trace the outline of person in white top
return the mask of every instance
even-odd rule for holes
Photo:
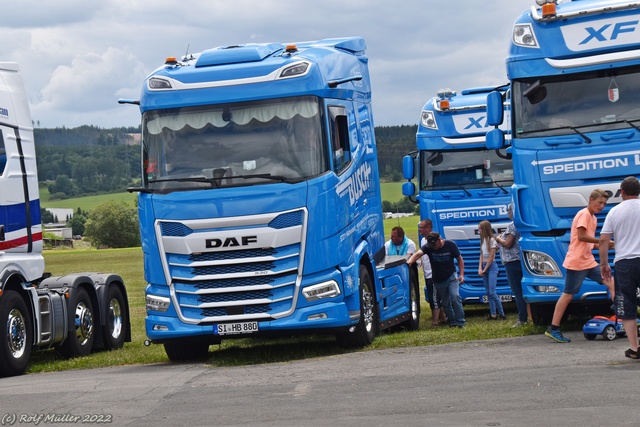
[[[406,236],[402,227],[398,226],[392,229],[391,234],[391,239],[385,243],[385,249],[387,255],[413,255],[416,251],[416,246],[414,242]]]
[[[610,279],[612,275],[610,266],[608,262],[608,253],[610,239],[615,238],[615,255],[614,259],[615,275],[615,309],[617,317],[622,320],[630,346],[625,352],[625,356],[632,359],[640,359],[640,354],[638,350],[637,305],[637,292],[640,285],[640,229],[638,225],[640,221],[640,183],[636,177],[630,176],[623,180],[620,187],[622,202],[610,210],[605,219],[600,235],[599,249],[600,263],[600,268],[603,279]]]
[[[484,220],[479,223],[478,228],[480,236],[480,255],[478,271],[478,275],[482,277],[488,300],[490,313],[486,320],[505,320],[506,318],[501,301],[497,293],[497,280],[498,268],[496,260],[496,254],[498,247],[491,224],[488,220]]]

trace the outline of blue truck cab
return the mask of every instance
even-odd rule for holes
[[[223,46],[179,59],[170,58],[145,80],[139,104],[142,115],[142,183],[138,199],[146,288],[146,333],[152,343],[162,343],[171,361],[205,357],[210,344],[233,338],[316,333],[335,334],[340,345],[359,346],[370,344],[378,330],[404,323],[414,330],[419,326],[418,277],[402,257],[385,257],[382,212],[367,55],[363,38],[355,37],[289,44],[276,43]]]
[[[524,267],[523,291],[525,300],[530,303],[534,321],[547,324],[551,319],[554,304],[563,290],[565,270],[562,266],[569,244],[571,223],[576,213],[587,205],[591,191],[599,187],[611,195],[605,208],[598,216],[598,233],[605,217],[611,207],[620,202],[619,184],[627,176],[640,174],[640,109],[638,105],[640,90],[640,7],[637,2],[581,0],[568,3],[540,1],[522,14],[515,22],[506,67],[511,86],[511,147],[515,182],[513,190],[515,223],[522,235],[520,243]],[[608,307],[610,303],[607,288],[587,279],[568,309],[583,311],[594,306]],[[488,98],[491,125],[500,123],[500,96],[492,94]],[[487,137],[488,148],[502,147],[501,130],[492,130]],[[612,250],[608,261],[614,260]]]
[[[480,251],[479,221],[490,220],[495,233],[501,233],[510,221],[507,212],[507,207],[511,200],[511,186],[513,182],[513,171],[510,156],[502,147],[498,150],[488,150],[484,142],[487,131],[486,103],[487,94],[494,90],[504,93],[508,92],[508,86],[498,88],[492,87],[465,89],[459,94],[449,89],[443,89],[423,106],[416,136],[417,152],[405,157],[403,175],[409,180],[414,178],[416,168],[419,185],[415,199],[420,205],[420,218],[432,219],[434,231],[440,232],[443,237],[456,243],[463,257],[465,266],[465,281],[460,287],[460,295],[464,304],[488,302],[482,277],[477,274]],[[497,291],[502,301],[512,301],[512,293],[498,255],[499,270]],[[416,195],[415,185],[408,181],[403,188],[403,194],[411,197]]]

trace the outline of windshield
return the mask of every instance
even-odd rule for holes
[[[603,130],[627,128],[635,126],[640,119],[640,108],[638,101],[640,94],[640,67],[629,67],[622,69],[610,69],[577,74],[571,74],[518,81],[513,84],[513,111],[517,136],[528,137],[547,135],[564,135]]]
[[[478,150],[436,151],[420,151],[421,172],[421,190],[440,191],[449,191],[462,188],[466,189],[477,188],[508,187],[513,183],[513,169],[511,160],[500,157],[496,151],[477,149]]]
[[[150,190],[162,190],[212,188],[264,184],[277,180],[283,182],[298,182],[323,173],[328,169],[324,140],[321,124],[320,103],[314,96],[264,101],[145,112],[143,116],[143,164],[145,186]]]

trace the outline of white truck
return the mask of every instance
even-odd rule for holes
[[[43,245],[33,129],[27,98],[18,65],[10,62],[0,62],[0,377],[18,375],[26,371],[31,350],[53,348],[63,357],[87,356],[94,348],[111,349],[120,348],[131,339],[128,302],[124,282],[119,275],[107,273],[79,273],[53,278],[44,271]]]

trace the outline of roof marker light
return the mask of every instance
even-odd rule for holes
[[[559,2],[556,0],[536,0],[536,4],[541,7],[542,17],[543,18],[547,18],[551,17],[556,16],[556,4]]]
[[[298,50],[296,45],[294,44],[290,45],[287,45],[285,49],[287,53],[292,53],[297,51]]]
[[[450,103],[449,98],[450,98],[456,94],[455,92],[448,88],[444,89],[442,89],[437,92],[437,97],[439,98],[438,105],[441,110],[448,110],[450,107]]]
[[[542,14],[543,18],[554,16],[556,16],[556,4],[554,3],[548,3],[541,6]]]
[[[177,64],[177,60],[176,57],[167,57],[165,61],[165,64],[168,65],[175,65]]]
[[[444,89],[442,89],[437,92],[436,96],[441,99],[447,99],[455,95],[455,92],[448,88]]]

